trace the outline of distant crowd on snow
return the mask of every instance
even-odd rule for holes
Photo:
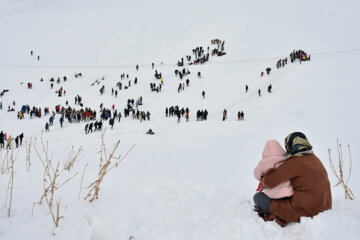
[[[58,116],[61,129],[65,123],[65,119],[70,124],[85,122],[85,134],[95,131],[101,130],[104,122],[108,121],[112,130],[116,121],[119,123],[123,115],[126,118],[130,117],[134,120],[141,122],[150,120],[151,113],[141,109],[143,105],[143,100],[141,96],[135,101],[132,99],[127,99],[126,106],[122,111],[116,108],[114,103],[110,108],[105,108],[101,102],[99,112],[97,116],[97,111],[89,107],[84,106],[84,100],[78,93],[74,98],[75,107],[70,106],[69,101],[65,100],[65,105],[58,103],[50,113],[50,107],[31,107],[27,104],[22,105],[17,114],[18,120],[23,120],[27,114],[29,119],[34,118],[41,118],[50,115],[45,124],[45,131],[48,132],[54,124],[54,120]],[[225,48],[225,41],[218,39],[213,39],[209,42],[214,48],[199,46],[192,49],[192,53],[183,57],[177,62],[176,66],[182,69],[174,68],[175,76],[181,80],[186,77],[185,82],[180,82],[177,89],[179,94],[190,86],[190,80],[191,72],[185,65],[189,66],[199,64],[205,64],[209,61],[211,52],[211,57],[220,57],[226,55]],[[115,86],[111,87],[111,95],[117,98],[119,91],[124,91],[130,88],[132,83],[138,85],[138,76],[131,79],[129,74],[123,72],[120,76],[120,81]],[[178,124],[183,116],[186,122],[190,122],[190,111],[189,107],[181,108],[177,105],[165,108],[165,117],[169,118],[175,116]],[[60,86],[54,92],[59,97],[68,97],[65,89],[60,85],[70,79],[66,76],[49,79],[51,91],[54,87],[54,82]],[[155,92],[160,93],[165,82],[161,73],[156,68],[153,62],[151,65],[155,72],[154,76],[156,80],[160,80],[160,83],[150,83],[151,92]],[[297,62],[310,61],[310,55],[300,49],[291,51],[289,56],[292,63]],[[207,121],[209,113],[207,109],[199,109],[195,111],[196,117],[196,121]],[[5,141],[9,142],[8,147],[11,148],[12,137],[2,133],[1,135],[0,142],[3,148]],[[277,69],[285,67],[288,62],[288,58],[277,60],[276,65]],[[241,121],[245,119],[243,110],[240,110],[236,112],[236,121]],[[23,132],[14,139],[17,147],[22,144]],[[222,121],[228,120],[228,110],[225,108],[222,113]],[[99,90],[100,97],[107,92],[104,84],[102,84]],[[91,84],[92,87],[100,85],[101,82],[105,80],[105,76]],[[8,112],[15,111],[16,104],[14,100],[12,106],[8,106]],[[82,78],[84,74],[78,72],[74,74],[74,78]],[[33,82],[27,82],[27,89],[33,89]],[[264,69],[268,76],[271,73],[272,69],[268,67]],[[271,94],[273,86],[269,84],[266,91]],[[2,98],[9,90],[5,89],[0,92]],[[206,101],[204,89],[201,93],[204,102]],[[249,87],[246,83],[245,88],[245,93],[249,92]],[[201,72],[197,72],[196,77],[201,78],[202,76]],[[135,66],[136,72],[140,71],[140,65]],[[264,71],[260,71],[260,78],[264,77]],[[261,97],[261,89],[257,89],[258,96]],[[31,51],[29,55],[33,56],[35,52]],[[1,100],[0,105],[0,111],[3,108]],[[150,128],[149,134],[155,134]],[[39,82],[45,82],[42,77]],[[36,60],[40,61],[39,54]],[[125,79],[128,83],[124,83]]]

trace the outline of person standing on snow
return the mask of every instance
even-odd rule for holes
[[[181,114],[179,110],[178,109],[176,113],[177,117],[177,123],[180,123]]]
[[[227,118],[227,111],[228,110],[224,109],[223,114],[223,120],[224,122]]]
[[[22,143],[24,135],[22,132],[19,136],[20,144],[21,146],[22,144]]]
[[[7,138],[7,142],[6,149],[11,149],[12,145],[13,137],[12,139],[11,135]]]
[[[0,148],[3,148],[4,146],[4,142],[5,138],[4,140],[4,134],[2,130],[0,133]]]
[[[19,139],[18,135],[15,139],[16,148],[18,148],[19,144]]]
[[[115,123],[114,118],[111,118],[109,121],[109,125],[111,125],[111,129],[113,129],[114,123],[114,121]]]
[[[62,129],[63,126],[63,124],[64,118],[62,117],[60,117],[59,121]]]

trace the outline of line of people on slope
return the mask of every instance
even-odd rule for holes
[[[242,111],[238,111],[237,115],[237,119],[238,121],[243,120],[244,120],[244,112]],[[227,120],[227,111],[225,108],[223,111],[223,117],[222,119],[223,121]]]
[[[11,134],[8,138],[7,134],[2,131],[0,133],[0,148],[5,148],[5,141],[6,143],[6,149],[11,149],[13,146],[13,141],[15,141],[16,147],[17,148],[22,145],[23,140],[24,136],[24,134],[22,133],[14,138],[12,138]]]
[[[166,107],[165,112],[165,116],[168,117],[176,116],[177,118],[177,123],[181,123],[180,122],[181,117],[184,117],[184,114],[187,122],[189,121],[189,113],[190,111],[188,107],[187,106],[185,110],[184,107],[180,109],[180,108],[177,104],[176,106]]]

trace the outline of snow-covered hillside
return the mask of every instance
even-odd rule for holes
[[[331,184],[335,185],[337,181],[329,166],[328,149],[336,156],[336,139],[343,144],[346,174],[349,166],[346,145],[351,144],[352,173],[349,185],[357,198],[360,191],[359,134],[357,105],[360,99],[358,92],[360,85],[357,77],[360,35],[355,26],[360,20],[358,1],[297,1],[191,1],[69,0],[0,0],[0,90],[9,89],[0,100],[4,108],[0,112],[0,130],[14,137],[23,132],[25,136],[23,145],[14,151],[16,158],[11,214],[8,219],[5,204],[10,173],[6,172],[0,175],[0,239],[217,239],[357,239],[359,235],[360,213],[359,200],[345,200],[341,187],[332,187],[333,209],[312,218],[302,218],[301,222],[282,228],[274,222],[264,222],[253,210],[252,198],[258,183],[253,176],[253,170],[259,161],[266,139],[276,139],[282,144],[288,133],[295,131],[304,132],[328,171]],[[90,107],[99,113],[101,103],[107,108],[114,107],[123,113],[129,99],[143,98],[143,105],[138,109],[151,112],[150,121],[140,121],[122,117],[111,130],[108,121],[104,123],[107,150],[109,154],[116,142],[120,140],[117,154],[125,155],[131,147],[136,145],[126,158],[106,175],[101,185],[99,199],[90,203],[83,199],[90,190],[86,187],[98,177],[101,132],[84,134],[85,122],[69,123],[66,119],[61,129],[58,114],[48,132],[43,131],[49,117],[17,119],[17,113],[23,105],[54,109],[57,104],[64,106],[67,100],[72,107],[81,108],[73,102],[76,95],[81,95],[84,107]],[[25,141],[37,139],[37,149],[41,150],[40,139],[42,130],[44,140],[48,142],[54,165],[60,161],[60,169],[64,169],[64,161],[73,146],[85,150],[70,172],[61,171],[59,184],[77,173],[77,175],[55,192],[55,198],[61,199],[59,228],[55,228],[46,203],[38,204],[43,192],[44,168],[33,147],[31,151],[31,172],[27,171]],[[192,53],[192,49],[200,46],[214,48],[209,41],[215,37],[225,41],[225,56],[213,56],[204,64],[184,66],[192,73],[181,80],[174,73],[177,61]],[[275,67],[278,59],[288,57],[294,49],[302,49],[311,55],[311,61],[290,63],[279,69]],[[190,109],[190,121],[177,123],[176,117],[165,118],[165,108],[176,105]],[[160,93],[151,92],[149,83],[161,83],[154,76],[154,69],[162,73],[164,83]],[[116,98],[110,91],[119,82],[126,86],[131,79],[131,88],[119,90]],[[196,111],[205,109],[209,112],[208,121],[196,121]],[[188,77],[191,84],[178,94],[178,85],[185,82]],[[50,87],[50,77],[61,78],[61,83]],[[237,111],[245,111],[245,121],[237,121]],[[67,96],[58,97],[55,91],[62,86]],[[268,67],[272,68],[270,75],[259,76]],[[224,108],[228,113],[227,121],[221,121]],[[1,149],[1,164],[6,157],[6,150]],[[122,73],[129,74],[129,79],[120,79]],[[98,89],[105,85],[105,92],[102,96]],[[156,135],[144,134],[151,128]],[[74,74],[80,72],[83,77],[75,79]],[[8,106],[16,108],[14,112],[7,112]],[[272,93],[267,92],[268,84],[272,84]],[[34,85],[32,89],[27,88],[28,81]],[[249,85],[249,91],[245,93],[245,85]],[[77,199],[81,185],[81,198]],[[139,83],[133,84],[136,76]],[[92,85],[97,80],[101,83]],[[200,94],[206,92],[205,98]]]

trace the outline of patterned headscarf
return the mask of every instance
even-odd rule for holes
[[[288,157],[295,156],[301,156],[308,155],[313,153],[311,144],[308,141],[306,137],[303,133],[299,132],[293,132],[288,135],[285,140],[285,145],[287,152],[286,156]]]

